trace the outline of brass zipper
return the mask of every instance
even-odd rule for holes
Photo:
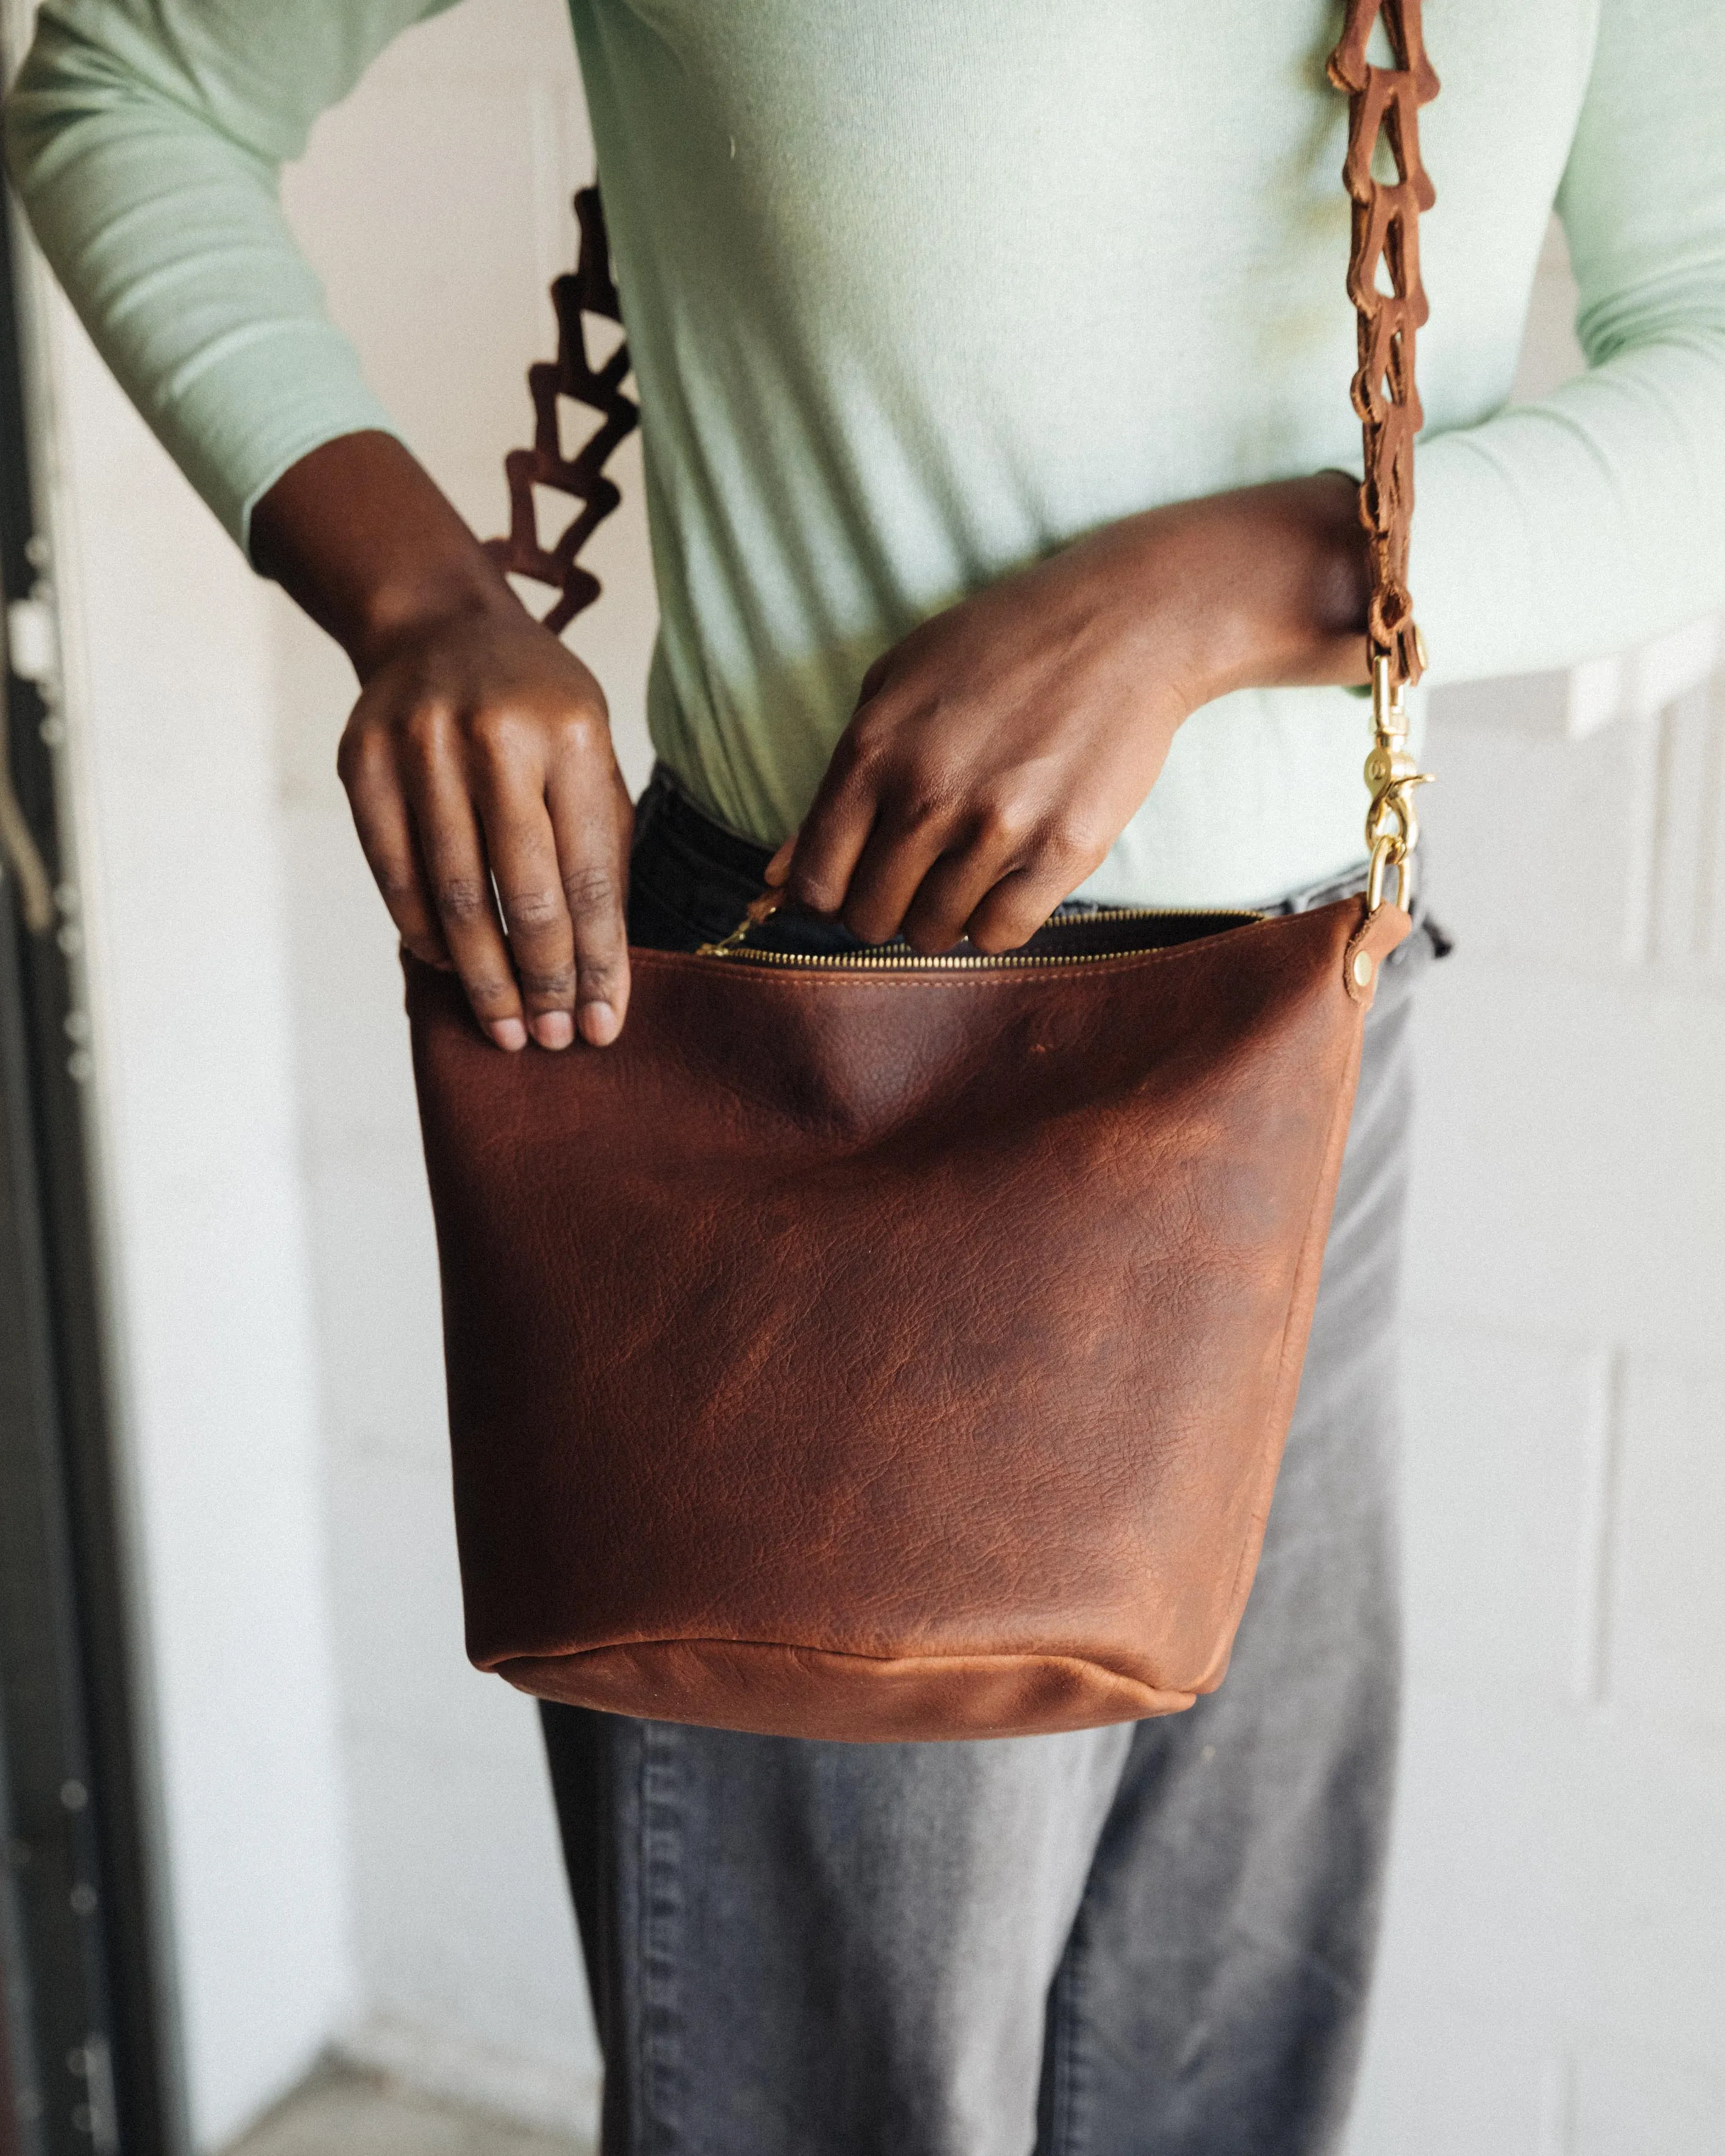
[[[803,968],[883,971],[975,971],[1086,964],[1140,955],[1130,950],[1040,955],[1019,951],[999,953],[922,954],[911,950],[883,947],[860,951],[818,953],[748,947],[741,939],[757,921],[747,918],[729,937],[699,947],[698,955],[741,960],[746,963]],[[1241,925],[1268,918],[1262,911],[1202,907],[1133,908],[1109,908],[1050,921],[1049,926],[1075,927],[1142,920],[1213,918]]]

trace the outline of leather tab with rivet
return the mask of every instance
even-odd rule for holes
[[[1389,955],[1410,933],[1413,925],[1410,915],[1399,906],[1387,902],[1368,912],[1346,947],[1343,963],[1343,982],[1348,993],[1353,1002],[1368,1009],[1374,998],[1380,969]]]

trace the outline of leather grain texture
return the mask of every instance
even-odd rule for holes
[[[1083,1727],[1179,1709],[1220,1681],[1255,1564],[1310,1324],[1371,991],[1352,977],[1364,909],[1358,899],[1130,956],[980,971],[801,969],[638,951],[629,1025],[614,1048],[504,1055],[478,1033],[453,978],[404,960],[424,1140],[440,1252],[458,1528],[471,1659],[536,1695],[661,1719],[855,1741],[965,1738]],[[1365,938],[1376,967],[1409,925],[1385,907]]]

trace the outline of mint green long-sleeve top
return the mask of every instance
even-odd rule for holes
[[[1081,532],[1152,505],[1358,459],[1342,163],[1346,106],[1322,75],[1339,17],[1327,0],[570,0],[639,391],[661,629],[648,697],[655,747],[691,793],[733,829],[776,842],[803,814],[871,658],[930,613]],[[1439,201],[1423,228],[1432,318],[1420,352],[1425,407],[1413,583],[1437,681],[1557,666],[1628,644],[1725,603],[1725,0],[1427,0],[1427,41],[1445,87],[1423,121]],[[257,498],[300,455],[345,431],[388,425],[278,209],[278,171],[392,38],[449,0],[49,0],[8,109],[11,165],[42,243],[108,362],[239,542]],[[1150,903],[1251,902],[1343,870],[1360,858],[1362,708],[1345,690],[1237,693],[1193,716],[1150,798],[1086,891]],[[1538,403],[1505,410],[1538,250],[1555,202],[1578,275],[1586,372]]]

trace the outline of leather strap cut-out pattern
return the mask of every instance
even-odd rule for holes
[[[600,583],[577,558],[593,531],[619,505],[621,493],[603,469],[612,454],[639,424],[639,408],[621,388],[631,368],[627,343],[620,343],[600,367],[592,366],[587,348],[585,316],[593,314],[621,324],[620,304],[612,276],[600,196],[597,187],[583,189],[573,198],[581,236],[578,267],[550,287],[559,330],[557,359],[531,366],[527,378],[536,417],[533,446],[511,451],[504,460],[511,507],[509,536],[485,542],[490,557],[506,571],[556,588],[560,596],[542,620],[555,633],[600,596]],[[539,540],[536,486],[555,490],[579,501],[579,510],[549,550]],[[560,403],[567,398],[599,413],[602,424],[572,460],[562,450]]]
[[[1329,78],[1350,97],[1349,142],[1343,177],[1353,205],[1348,291],[1358,311],[1358,366],[1352,398],[1363,424],[1365,476],[1361,492],[1361,520],[1370,537],[1369,639],[1373,659],[1388,656],[1394,683],[1418,681],[1422,660],[1408,583],[1409,534],[1414,499],[1414,441],[1424,419],[1415,383],[1415,335],[1430,314],[1420,268],[1419,217],[1435,201],[1435,189],[1420,159],[1418,110],[1438,94],[1440,83],[1423,47],[1420,0],[1348,0],[1345,30],[1328,63]],[[1370,34],[1381,18],[1394,56],[1394,67],[1374,66],[1366,57]],[[1397,175],[1393,181],[1373,176],[1380,140],[1386,144]],[[1381,289],[1380,273],[1387,274],[1390,290]]]

